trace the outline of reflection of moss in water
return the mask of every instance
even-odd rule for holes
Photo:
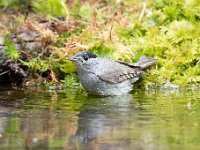
[[[38,108],[36,107],[47,108],[51,108],[53,112],[53,110],[65,110],[70,112],[70,111],[74,112],[75,111],[79,111],[80,107],[81,107],[83,102],[85,99],[83,91],[66,90],[66,93],[62,94],[53,93],[45,95],[44,97],[36,96],[27,101],[26,101],[25,105],[28,107],[33,107],[33,109]]]
[[[25,147],[24,146],[24,139],[21,137],[20,132],[20,125],[22,120],[20,119],[22,118],[18,118],[16,114],[13,111],[13,114],[9,114],[10,117],[6,118],[8,117],[1,117],[1,120],[3,120],[6,122],[3,122],[5,129],[5,130],[2,134],[1,132],[2,137],[0,138],[1,148],[4,149],[21,148]],[[2,124],[2,121],[1,122]]]
[[[200,121],[199,117],[200,113],[200,107],[198,90],[184,89],[177,90],[175,89],[172,90],[152,89],[148,91],[136,91],[132,94],[119,97],[102,97],[88,96],[81,90],[69,90],[64,93],[35,93],[31,95],[23,102],[26,107],[19,109],[14,109],[9,112],[13,115],[8,115],[7,120],[6,128],[0,141],[1,145],[6,148],[13,147],[23,147],[27,144],[31,148],[56,148],[77,147],[88,148],[87,145],[99,147],[105,144],[108,146],[116,147],[117,145],[124,149],[128,148],[149,148],[150,145],[155,148],[178,149],[182,148],[191,149],[198,147],[200,138],[199,133]],[[80,143],[84,142],[84,137],[87,144]]]
[[[153,128],[145,129],[143,130],[148,130],[146,134],[150,134],[153,136],[153,140],[159,143],[168,144],[167,148],[171,146],[179,148],[183,147],[185,148],[198,147],[195,145],[199,145],[200,138],[199,133],[197,130],[200,126],[200,121],[199,117],[200,113],[199,108],[200,108],[200,104],[199,100],[200,96],[197,91],[193,90],[184,89],[179,91],[177,90],[165,90],[161,92],[157,90],[153,90],[149,93],[135,93],[136,99],[141,105],[142,110],[143,109],[150,111],[154,117],[153,116],[152,124]],[[143,103],[147,103],[144,106]]]

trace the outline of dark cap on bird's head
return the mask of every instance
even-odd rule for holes
[[[94,58],[98,57],[94,54],[88,51],[83,51],[79,52],[72,57],[68,58],[67,60],[74,62],[78,61],[79,60],[86,61],[91,58]]]

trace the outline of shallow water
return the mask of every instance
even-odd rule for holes
[[[64,92],[45,91],[37,89],[27,90],[13,90],[10,88],[0,87],[0,149],[61,149],[72,150],[81,149],[88,150],[92,149],[105,150],[144,149],[150,150],[163,149],[199,149],[200,145],[200,95],[198,90],[187,89],[181,90],[166,90],[156,89],[144,91],[137,90],[130,94],[119,97],[100,97],[88,96],[84,91],[75,89],[67,90]]]

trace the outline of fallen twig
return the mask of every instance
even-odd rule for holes
[[[6,70],[8,71],[5,71],[1,73],[0,72],[0,76],[1,76],[9,72],[11,70]]]
[[[141,13],[138,19],[138,21],[141,21],[142,17],[143,18],[146,8],[146,3],[144,1],[143,6],[143,8]]]

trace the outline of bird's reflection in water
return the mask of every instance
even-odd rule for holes
[[[132,106],[136,105],[131,94],[121,96],[113,97],[95,98],[91,98],[82,106],[82,110],[78,116],[79,117],[77,131],[75,135],[71,139],[72,142],[78,143],[82,145],[86,149],[90,149],[97,146],[103,146],[105,144],[107,149],[109,148],[109,141],[112,142],[112,135],[113,129],[121,126],[128,116],[130,109],[132,109],[131,105]],[[102,143],[99,145],[98,144],[101,140],[101,138],[108,138],[108,143]],[[90,101],[96,101],[95,105],[91,105]],[[105,135],[110,135],[108,136]],[[113,143],[112,146],[113,148]]]
[[[79,116],[80,120],[79,118],[78,125],[78,129],[74,138],[77,141],[82,144],[85,144],[90,142],[94,139],[99,135],[101,135],[104,131],[103,126],[104,128],[104,125],[105,115],[101,114],[93,114],[90,112],[81,112]]]

